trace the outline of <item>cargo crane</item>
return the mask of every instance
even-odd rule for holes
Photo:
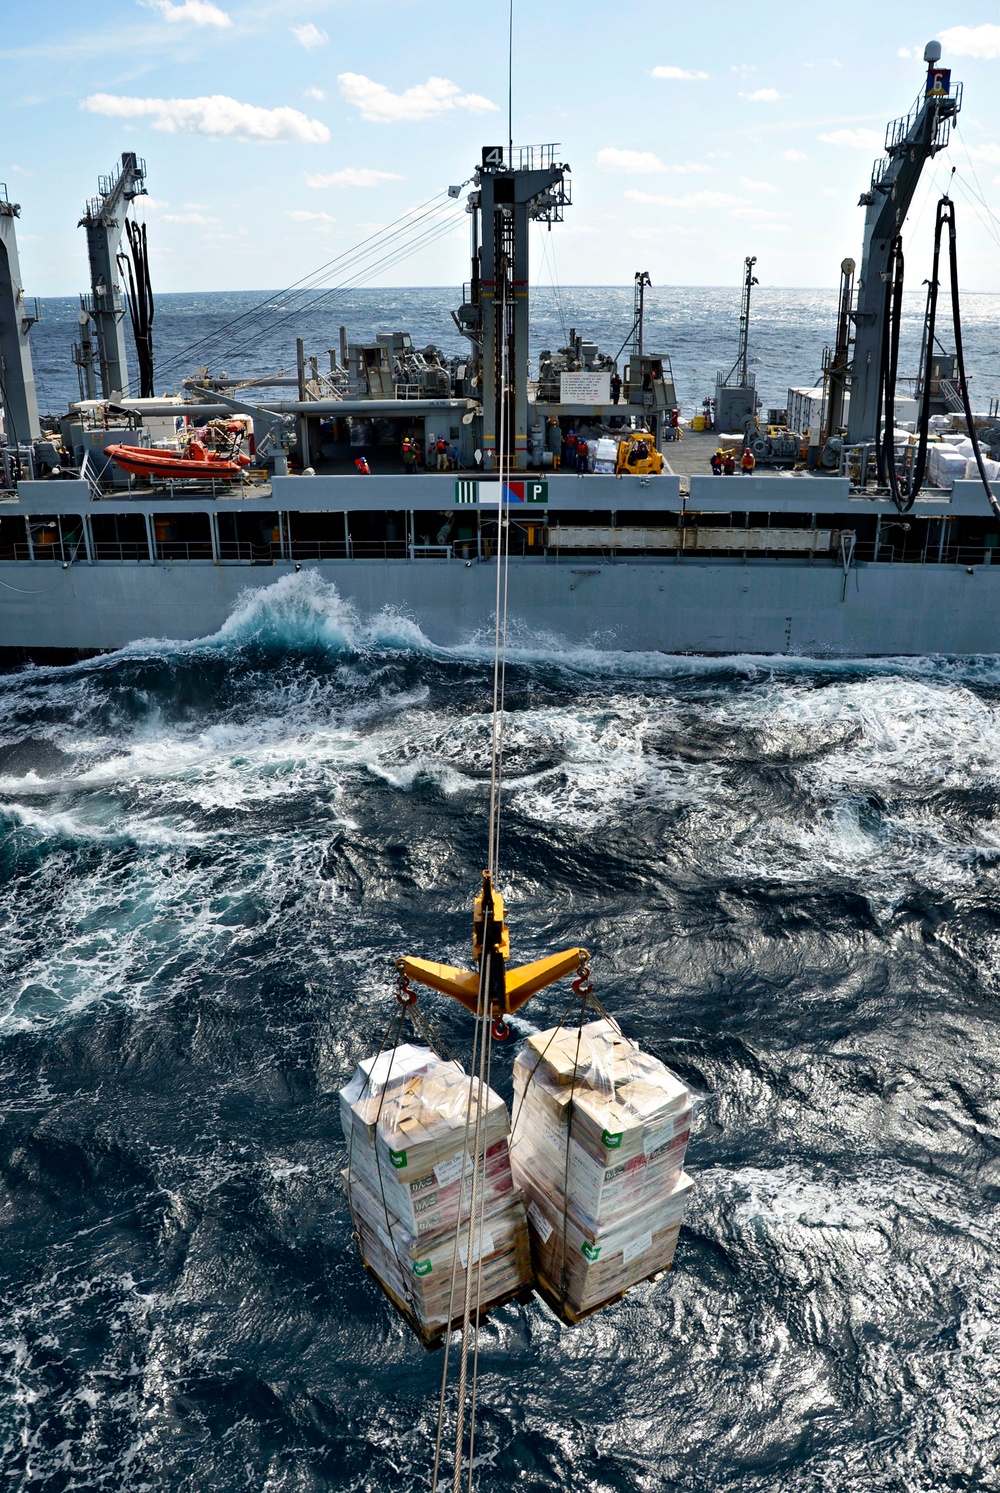
[[[760,283],[753,273],[757,256],[746,256],[739,327],[739,349],[736,360],[727,375],[717,373],[715,399],[715,425],[722,430],[731,431],[755,429],[758,403],[754,377],[749,371],[749,338],[751,287]]]
[[[14,447],[34,441],[41,434],[29,341],[30,328],[39,317],[36,301],[33,315],[29,313],[23,289],[16,239],[15,220],[20,214],[20,205],[10,201],[6,185],[0,182],[0,402],[4,410],[7,443]]]
[[[885,156],[875,163],[869,190],[862,195],[859,204],[867,208],[854,320],[855,331],[846,444],[855,447],[878,444],[885,356],[886,288],[894,242],[902,229],[925,163],[949,144],[952,122],[962,107],[962,84],[952,84],[950,70],[940,68],[941,45],[931,40],[924,49],[924,60],[928,66],[924,89],[909,113],[886,126]]]
[[[569,165],[555,160],[555,145],[518,148],[507,146],[484,147],[475,180],[477,188],[468,199],[473,218],[474,261],[472,268],[472,295],[458,313],[459,324],[485,352],[481,371],[484,468],[494,470],[509,457],[511,469],[526,469],[529,461],[528,420],[529,226],[532,221],[550,224],[562,221],[563,210],[570,202]]]
[[[91,294],[81,297],[81,341],[73,351],[88,398],[96,393],[93,367],[94,349],[88,335],[90,322],[94,326],[101,392],[104,398],[117,401],[130,393],[123,322],[125,311],[122,301],[118,259],[128,207],[136,196],[145,195],[145,163],[132,152],[124,152],[116,175],[99,177],[98,194],[88,202],[78,225],[86,228],[91,284]]]

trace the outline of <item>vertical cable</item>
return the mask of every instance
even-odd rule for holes
[[[509,0],[508,37],[508,125],[509,147],[509,164],[513,169],[512,102],[512,82],[513,70],[512,66],[513,46],[513,0]]]

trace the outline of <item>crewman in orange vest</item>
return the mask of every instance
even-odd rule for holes
[[[744,449],[741,459],[740,465],[742,474],[751,475],[754,473],[756,462],[755,456],[749,446]]]

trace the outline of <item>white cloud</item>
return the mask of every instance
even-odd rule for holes
[[[986,60],[993,60],[1000,57],[1000,25],[987,23],[976,27],[961,25],[948,28],[941,32],[939,37],[945,58],[950,54]]]
[[[754,192],[775,193],[778,188],[767,182],[755,180],[747,177],[740,177],[740,183],[743,188],[749,191]]]
[[[758,222],[776,222],[790,217],[791,213],[777,212],[753,206],[742,205],[729,209],[729,216],[744,219],[748,219]]]
[[[669,65],[659,65],[652,69],[651,76],[656,79],[681,80],[708,80],[709,74],[703,71],[691,70]]]
[[[774,88],[761,88],[748,93],[740,92],[739,96],[749,102],[773,102],[786,97]]]
[[[337,75],[342,95],[346,101],[359,109],[362,118],[371,122],[386,123],[424,120],[455,109],[463,109],[473,113],[495,112],[498,106],[479,94],[463,94],[459,86],[447,79],[431,76],[426,83],[415,85],[399,94],[392,93],[387,87],[361,74],[345,73]]]
[[[329,187],[355,187],[368,188],[377,186],[382,182],[404,180],[401,175],[368,168],[345,168],[337,172],[321,174],[306,174],[306,183],[311,188],[317,189]]]
[[[327,127],[297,110],[284,106],[269,109],[237,101],[224,95],[186,99],[143,98],[96,94],[82,101],[80,107],[89,112],[115,118],[152,117],[154,129],[168,133],[191,133],[209,136],[271,142],[324,143],[331,138]]]
[[[292,34],[301,46],[307,50],[311,50],[326,45],[329,40],[328,34],[311,22],[303,24],[289,28]]]
[[[666,169],[659,157],[651,151],[639,151],[606,147],[598,151],[596,161],[600,169],[610,171],[620,171],[632,174],[642,174],[663,173]]]
[[[631,188],[624,193],[626,198],[639,203],[684,208],[698,208],[702,207],[717,208],[727,208],[743,206],[742,199],[729,194],[707,190],[688,192],[678,196],[659,195],[646,193]]]
[[[294,210],[286,213],[287,217],[293,221],[304,223],[333,223],[337,220],[331,215],[323,211],[316,212],[304,210]]]
[[[995,164],[1000,163],[1000,145],[993,143],[988,143],[983,145],[967,145],[966,148],[971,159],[988,164]]]
[[[797,163],[805,161],[809,158],[806,153],[796,148],[787,149],[783,154],[783,158],[787,161]]]
[[[152,10],[168,23],[175,24],[189,23],[199,27],[211,26],[220,29],[228,28],[233,24],[230,15],[208,0],[180,0],[180,3],[172,3],[172,0],[144,0],[146,7]]]
[[[176,214],[165,214],[162,221],[166,223],[207,226],[219,220],[207,217],[202,213],[193,211]]]
[[[862,128],[856,129],[845,128],[822,134],[818,137],[821,142],[837,146],[879,151],[884,145],[884,136],[876,130]]]
[[[325,101],[326,95],[324,91],[318,87],[310,86],[305,89],[303,96],[318,101]]]

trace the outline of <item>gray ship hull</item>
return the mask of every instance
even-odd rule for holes
[[[704,560],[691,558],[633,562],[580,559],[557,565],[512,560],[509,575],[509,620],[514,641],[675,653],[788,653],[814,656],[1000,653],[1000,564],[971,567],[858,563],[845,574],[837,562]],[[346,602],[363,621],[388,609],[434,645],[452,647],[491,635],[497,572],[493,564],[351,560],[308,563],[299,574],[289,562],[263,566],[183,564],[0,565],[4,646],[43,658],[48,650],[109,650],[143,639],[191,640],[211,636],[229,623],[265,635],[282,632],[282,618],[311,616],[317,625],[356,624],[337,609]]]

